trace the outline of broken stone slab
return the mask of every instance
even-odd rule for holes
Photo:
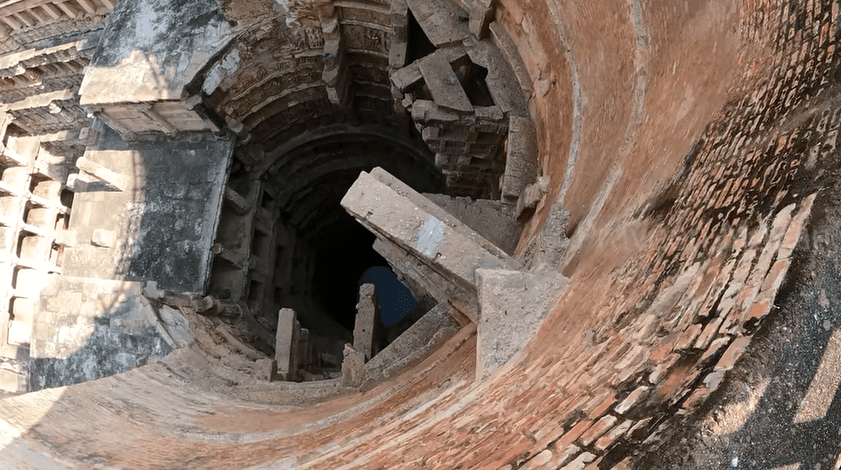
[[[483,380],[501,368],[517,354],[523,350],[538,329],[567,284],[567,279],[556,273],[542,273],[480,269],[477,270],[480,311],[477,327],[477,363],[476,372],[477,380]]]
[[[284,308],[279,311],[276,337],[275,352],[275,359],[277,362],[277,375],[282,380],[291,381],[297,379],[298,359],[298,339],[300,332],[300,325],[296,318],[296,312],[292,309]]]
[[[393,243],[377,239],[374,244],[374,250],[385,258],[401,282],[408,287],[416,296],[424,298],[432,298],[436,302],[450,302],[454,308],[470,319],[476,318],[478,314],[478,302],[475,287],[456,280],[447,278],[425,264],[417,262],[416,258]]]
[[[359,300],[356,306],[357,312],[355,319],[355,327],[353,332],[354,342],[354,348],[364,354],[366,362],[376,355],[379,351],[383,333],[383,328],[379,306],[376,291],[374,284],[365,283],[361,286],[359,292]]]
[[[424,80],[417,62],[415,62],[392,73],[390,78],[395,87],[397,87],[401,92],[405,92],[410,89],[419,85]]]
[[[364,367],[365,361],[364,353],[355,349],[350,343],[345,344],[342,365],[342,377],[341,382],[343,386],[350,387],[360,387],[365,380],[365,371]]]
[[[426,313],[364,366],[366,380],[375,380],[392,377],[400,370],[424,358],[442,343],[454,335],[459,330],[459,324],[454,317],[452,309],[446,302],[442,302]]]
[[[454,2],[447,0],[407,0],[408,6],[423,31],[431,42],[437,47],[458,43],[470,37],[469,16],[465,11]]]
[[[410,206],[412,211],[418,210],[426,213],[436,218],[449,228],[461,234],[473,244],[478,245],[492,257],[497,258],[510,269],[516,270],[521,268],[521,264],[516,260],[508,256],[502,250],[465,224],[457,218],[380,167],[376,167],[368,173],[362,172],[357,182],[361,185],[356,189],[361,189],[368,181],[378,188],[385,187],[386,192],[391,194]]]
[[[538,149],[536,130],[531,120],[527,118],[512,116],[509,120],[509,126],[506,162],[501,188],[502,198],[516,200],[528,186],[536,182],[538,169],[537,167]]]
[[[506,115],[529,116],[528,105],[515,73],[502,51],[491,40],[483,40],[464,50],[471,62],[486,69],[488,73],[484,80],[495,105],[499,106]]]
[[[517,207],[516,212],[518,218],[531,215],[547,193],[549,184],[549,176],[541,176],[537,182],[525,188],[517,201]]]
[[[475,200],[467,197],[453,197],[441,194],[423,194],[430,200],[457,218],[469,227],[512,256],[517,245],[524,225],[516,219],[515,214],[516,207],[514,203],[501,201],[479,199]]]
[[[469,14],[469,29],[476,39],[481,39],[487,35],[490,22],[493,21],[494,9],[493,0],[473,0],[467,7]]]
[[[475,112],[473,107],[445,53],[436,52],[418,61],[418,66],[425,82],[431,93],[435,104],[442,108],[451,110],[461,114],[469,114]]]
[[[256,375],[258,380],[272,382],[277,376],[277,361],[267,358],[263,358],[256,361]]]
[[[459,285],[475,292],[476,281],[475,272],[478,268],[518,270],[523,266],[519,262],[421,195],[380,168],[375,168],[370,174],[363,172],[342,200],[342,206],[364,226],[374,233],[385,243],[393,244],[452,284]],[[463,312],[475,321],[475,317],[468,312]]]

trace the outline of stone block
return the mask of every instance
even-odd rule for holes
[[[489,26],[493,42],[513,70],[522,93],[527,96],[533,92],[532,80],[520,54],[516,44],[502,25],[498,22],[492,22]]]
[[[577,457],[577,458],[562,468],[561,470],[584,470],[585,467],[596,459],[596,455],[586,452]]]
[[[570,215],[568,211],[558,204],[550,208],[549,215],[538,233],[525,248],[522,258],[530,269],[543,270],[556,270],[569,244],[569,240],[566,235]]]
[[[397,87],[401,92],[405,92],[410,89],[419,85],[423,80],[420,69],[417,63],[414,63],[402,68],[391,74],[390,78],[395,87]]]
[[[608,415],[603,417],[584,433],[579,439],[580,441],[585,447],[591,444],[614,426],[618,420],[615,416]]]
[[[447,0],[407,0],[408,6],[423,31],[432,43],[437,47],[458,43],[471,36],[468,23],[469,15],[454,2]]]
[[[519,241],[523,226],[521,222],[517,221],[515,215],[515,205],[507,202],[482,199],[476,200],[465,197],[452,197],[441,194],[423,194],[431,201],[449,213],[508,254],[512,255]]]
[[[751,337],[741,337],[736,339],[724,353],[715,367],[715,371],[725,371],[731,369],[735,364],[751,341]]]
[[[355,319],[355,327],[353,332],[354,342],[354,348],[364,354],[366,363],[379,352],[382,339],[383,329],[378,301],[374,284],[364,284],[360,287],[359,294],[359,300],[356,306],[357,311]]]
[[[622,402],[615,407],[615,412],[623,415],[627,413],[631,410],[645,398],[649,394],[650,388],[646,386],[641,386],[632,391]]]
[[[549,179],[546,175],[539,178],[537,182],[528,186],[523,190],[518,199],[516,212],[518,218],[521,217],[530,215],[537,207],[547,193],[549,184]]]
[[[51,180],[39,181],[32,190],[32,194],[39,197],[50,200],[58,200],[60,196],[62,185],[61,181]]]
[[[244,197],[234,190],[226,186],[224,194],[225,202],[231,206],[237,214],[244,215],[250,212],[251,206],[249,202]]]
[[[27,236],[22,239],[20,249],[19,257],[22,259],[34,261],[44,261],[48,259],[52,243],[50,239],[38,236]]]
[[[473,114],[474,109],[445,53],[433,53],[419,61],[419,68],[424,80],[432,95],[434,103],[438,106],[462,114]]]
[[[442,302],[429,311],[373,358],[365,364],[365,374],[368,379],[393,376],[397,371],[422,358],[433,351],[435,347],[453,336],[458,330],[459,326],[446,302]]]
[[[522,350],[539,328],[543,320],[566,285],[568,281],[557,273],[540,273],[479,269],[477,273],[480,311],[477,328],[477,363],[476,372],[478,380],[483,380],[501,368],[518,353]]]
[[[37,304],[36,300],[14,297],[11,302],[11,312],[15,320],[16,321],[31,325],[36,313]]]
[[[615,442],[623,436],[630,430],[634,423],[633,421],[624,421],[606,433],[595,442],[594,446],[598,451],[603,452]]]
[[[538,151],[536,130],[530,119],[516,116],[512,116],[509,121],[508,141],[506,159],[506,163],[501,190],[503,198],[516,200],[528,186],[536,182],[538,169],[537,164]]]
[[[41,271],[30,269],[21,269],[17,271],[15,282],[15,296],[31,299],[38,299],[42,288],[46,283],[49,276]]]
[[[26,218],[26,223],[32,225],[49,229],[53,229],[55,225],[57,214],[57,210],[50,208],[33,207],[28,212]]]
[[[365,360],[364,353],[355,349],[351,344],[345,344],[342,365],[342,378],[341,382],[343,386],[350,387],[358,387],[365,381],[365,372],[364,368]]]
[[[32,331],[32,327],[31,323],[23,321],[14,320],[9,322],[7,341],[8,344],[17,345],[28,345],[31,341]]]
[[[0,215],[10,218],[16,218],[19,213],[21,205],[21,198],[14,196],[0,196]]]
[[[276,337],[275,352],[275,359],[277,363],[277,374],[283,380],[293,380],[297,377],[298,357],[297,359],[298,346],[298,339],[300,328],[295,310],[284,308],[279,311]]]
[[[494,10],[493,5],[493,0],[475,0],[468,6],[469,16],[469,31],[478,39],[482,39],[488,32],[488,28],[489,24],[493,19]]]
[[[364,226],[376,234],[383,244],[392,244],[454,286],[453,292],[462,289],[468,292],[476,292],[476,269],[520,269],[521,264],[442,209],[383,170],[376,167],[370,174],[363,172],[342,200],[342,206]]]
[[[385,258],[398,278],[418,297],[430,298],[437,302],[450,302],[454,308],[469,318],[476,318],[478,314],[478,302],[475,288],[458,282],[454,282],[425,264],[417,262],[417,258],[397,245],[381,239],[377,239],[374,244],[374,250]]]

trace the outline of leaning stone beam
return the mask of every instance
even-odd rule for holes
[[[298,350],[298,339],[300,326],[296,318],[296,312],[292,309],[284,308],[279,311],[276,337],[275,352],[275,359],[277,363],[277,374],[281,380],[291,381],[296,379],[297,375],[298,360],[297,356]]]
[[[423,264],[451,283],[467,287],[475,298],[476,292],[476,269],[493,269],[520,270],[521,264],[436,205],[380,168],[376,168],[369,173],[363,172],[342,200],[342,206],[363,225],[384,241],[396,245],[419,263]],[[476,322],[475,308],[462,312]]]
[[[376,291],[374,284],[365,283],[361,286],[359,292],[359,299],[353,334],[354,340],[354,348],[364,354],[366,363],[379,352],[379,344],[382,333],[382,325]]]

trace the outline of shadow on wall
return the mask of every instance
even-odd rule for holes
[[[169,354],[175,346],[167,333],[161,330],[158,314],[142,294],[142,284],[117,281],[105,281],[56,277],[42,292],[42,308],[39,314],[32,346],[35,355],[29,363],[30,391],[76,384],[128,371],[155,358],[161,358]]]
[[[219,140],[209,133],[187,135],[177,139],[163,138],[127,143],[109,128],[100,123],[95,125],[100,137],[85,153],[86,166],[113,190],[102,191],[98,185],[77,190],[69,230],[76,234],[77,243],[66,250],[62,275],[54,277],[41,296],[41,307],[33,324],[30,381],[33,390],[76,383],[120,373],[142,364],[152,357],[163,357],[173,349],[158,332],[159,320],[142,294],[144,283],[127,281],[155,280],[159,289],[174,292],[203,292],[209,274],[211,254],[232,146],[231,141]]]
[[[841,311],[837,307],[841,302],[841,259],[826,249],[841,244],[841,226],[835,223],[841,210],[839,171],[837,163],[830,176],[822,180],[827,191],[825,202],[814,209],[809,229],[804,234],[793,256],[795,263],[775,302],[778,311],[755,335],[744,361],[727,375],[730,380],[723,383],[700,422],[688,428],[689,436],[681,432],[662,446],[665,452],[656,452],[649,468],[726,469],[736,468],[754,470],[837,468],[841,465],[841,377]],[[688,436],[690,450],[685,449]]]

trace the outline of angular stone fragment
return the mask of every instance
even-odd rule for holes
[[[473,113],[474,109],[446,55],[442,53],[434,53],[419,61],[419,68],[424,80],[432,95],[434,103],[440,107],[464,114]]]
[[[536,130],[530,119],[512,116],[509,121],[509,128],[506,163],[501,190],[503,198],[516,200],[529,185],[535,183],[537,176],[537,158],[538,154]]]
[[[258,379],[271,382],[275,378],[277,374],[277,361],[272,359],[266,358],[264,359],[260,359],[256,361],[256,374]]]
[[[459,42],[469,37],[470,33],[468,22],[470,16],[454,2],[447,0],[408,0],[407,5],[430,41],[437,47]]]
[[[355,349],[350,344],[346,344],[344,350],[344,358],[342,362],[342,385],[349,387],[358,387],[365,381],[364,361],[365,363],[364,353]]]
[[[542,321],[567,283],[566,279],[556,273],[539,273],[480,269],[476,271],[479,281],[479,295],[480,311],[477,328],[477,379],[481,380],[489,376],[502,367],[512,358],[522,350],[539,328]]]
[[[449,292],[465,291],[468,297],[476,293],[476,269],[520,269],[521,264],[436,205],[383,170],[375,168],[370,174],[363,172],[342,200],[342,204],[360,223],[376,234],[383,244],[393,246],[415,260],[417,264],[435,273],[438,278],[453,287],[442,289]],[[475,310],[462,312],[475,320]],[[467,298],[464,303],[470,303],[471,299]]]
[[[283,380],[294,380],[297,376],[297,367],[298,337],[300,326],[296,318],[296,312],[292,309],[284,308],[279,311],[275,350],[275,359],[277,362],[277,374]]]
[[[436,347],[454,335],[458,330],[459,325],[453,317],[451,308],[443,301],[425,314],[407,330],[380,352],[371,360],[365,364],[365,371],[366,379],[376,379],[380,377],[391,377],[398,371],[430,353]]]
[[[365,283],[360,287],[355,326],[353,334],[354,338],[354,348],[364,354],[366,363],[379,352],[379,346],[383,331],[383,327],[380,315],[380,311],[377,299],[376,290],[374,284],[369,284]]]
[[[524,215],[524,213],[531,212],[535,209],[546,194],[548,190],[549,182],[549,178],[545,176],[540,178],[539,178],[537,182],[525,188],[518,198],[516,212],[518,218]]]

